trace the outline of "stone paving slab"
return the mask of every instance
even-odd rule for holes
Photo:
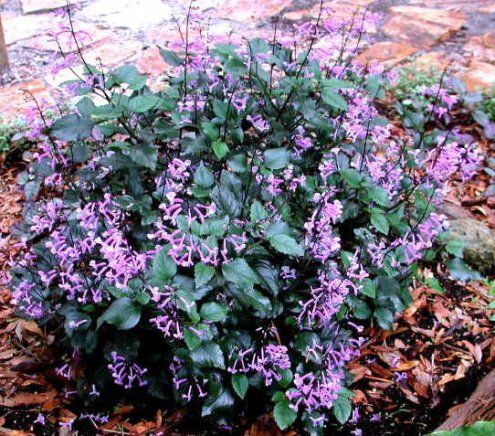
[[[47,35],[48,31],[53,24],[53,19],[49,16],[45,15],[39,16],[32,15],[28,16],[15,16],[10,13],[2,14],[2,20],[4,31],[5,41],[8,47],[9,46],[20,41],[22,41],[41,34]]]
[[[174,12],[178,11],[171,6],[172,2],[168,5],[160,0],[97,0],[92,2],[82,9],[79,15],[87,20],[95,22],[102,22],[111,27],[116,28],[125,28],[137,31],[151,27],[173,18]]]
[[[45,84],[41,80],[37,79],[28,82],[24,82],[11,86],[0,88],[0,117],[3,121],[10,120],[17,118],[20,114],[24,113],[33,106],[33,101],[26,92],[27,90],[40,101],[53,101],[52,97]]]
[[[463,13],[427,8],[411,6],[395,6],[388,9],[392,14],[391,18],[387,21],[382,30],[385,34],[397,40],[406,42],[419,48],[428,48],[433,46],[437,43],[447,39],[456,32],[458,32],[467,21],[466,17]]]
[[[489,89],[495,87],[495,65],[492,63],[476,61],[472,61],[469,66],[469,70],[460,77],[465,81],[465,82],[469,90],[474,91],[478,90]]]
[[[418,5],[427,6],[433,8],[440,8],[447,11],[472,12],[487,12],[487,9],[494,7],[495,5],[492,0],[409,0],[409,4],[414,5]]]
[[[80,38],[79,43],[82,48],[86,48],[93,47],[105,41],[108,41],[115,36],[113,31],[109,27],[102,24],[88,23],[82,22],[77,24],[77,31],[88,36],[85,38]],[[20,41],[20,46],[39,51],[50,52],[59,52],[59,47],[55,39],[43,32],[41,33]],[[65,34],[58,38],[60,45],[65,52],[68,52],[74,44],[72,36],[69,34]]]
[[[22,10],[24,14],[36,13],[49,11],[61,8],[67,5],[67,0],[21,0]],[[71,4],[76,4],[81,0],[71,0]]]
[[[359,58],[363,62],[378,62],[387,68],[412,63],[423,69],[431,65],[440,69],[449,66],[466,80],[470,89],[487,88],[495,83],[495,0],[327,0],[325,6],[339,16],[346,16],[359,7],[367,7],[383,15],[375,31],[377,41],[369,47],[364,46]],[[81,44],[88,62],[99,63],[111,67],[127,62],[137,62],[138,68],[153,77],[149,85],[156,89],[163,85],[162,76],[169,68],[159,54],[157,46],[167,46],[170,41],[176,41],[180,38],[175,21],[183,19],[189,6],[189,0],[76,0],[82,8],[76,15],[76,25],[93,36],[93,41]],[[64,5],[66,0],[0,0],[6,39],[10,51],[13,55],[12,68],[16,68],[16,56],[23,56],[22,65],[29,65],[28,53],[34,53],[32,80],[0,88],[0,117],[22,115],[26,105],[19,91],[23,86],[31,87],[39,94],[50,95],[49,89],[58,90],[61,83],[71,78],[68,72],[51,76],[39,66],[48,62],[57,47],[48,35],[55,23],[49,11]],[[195,6],[203,15],[211,17],[210,35],[229,35],[232,41],[239,41],[241,37],[272,36],[271,24],[275,17],[282,16],[287,24],[317,17],[319,10],[319,0],[260,0],[256,2],[243,0],[197,0]],[[481,19],[483,27],[477,27]],[[493,23],[490,30],[490,18]]]
[[[410,45],[398,42],[388,41],[380,42],[374,44],[358,56],[358,59],[361,63],[366,64],[374,62],[378,62],[386,68],[390,68],[395,66],[405,60],[412,55],[417,52],[417,48]]]
[[[243,23],[257,23],[279,14],[283,9],[288,7],[292,4],[292,0],[270,0],[245,2],[245,0],[208,0],[199,3],[201,8],[208,12],[208,15],[216,18],[232,20]],[[213,8],[205,8],[204,5],[209,3],[216,4]]]

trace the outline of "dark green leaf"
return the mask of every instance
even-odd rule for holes
[[[199,347],[194,350],[190,353],[191,358],[195,364],[197,364],[201,368],[214,368],[225,369],[224,357],[219,345],[210,341],[201,343]]]
[[[195,276],[195,282],[196,288],[200,288],[202,286],[207,284],[215,274],[215,268],[212,266],[199,263],[194,266]]]
[[[211,187],[214,183],[214,178],[212,172],[201,162],[194,174],[194,180],[195,184],[203,188],[207,188]]]
[[[286,167],[289,161],[290,153],[284,148],[274,148],[265,150],[264,155],[264,162],[266,167],[273,170],[277,170],[282,169]]]
[[[342,179],[346,181],[351,187],[355,188],[359,187],[360,184],[362,180],[362,175],[356,170],[352,168],[348,168],[346,169],[345,169],[340,172]]]
[[[259,201],[255,200],[252,204],[250,210],[250,215],[251,221],[252,223],[256,223],[269,217],[269,213],[268,212]]]
[[[244,374],[237,373],[232,375],[231,383],[234,390],[241,399],[245,399],[244,398],[247,392],[249,386],[249,382],[247,378]]]
[[[168,50],[162,49],[160,49],[160,53],[162,57],[165,61],[168,64],[172,66],[177,66],[181,65],[182,61],[182,59],[178,56],[176,52]]]
[[[134,304],[135,303],[125,296],[114,301],[102,315],[98,318],[97,325],[98,329],[102,323],[106,322],[113,325],[118,329],[123,330],[131,329],[137,325],[141,316],[141,306]]]
[[[201,342],[201,338],[199,338],[197,334],[189,328],[185,328],[183,333],[184,341],[189,349],[194,350],[200,346]]]
[[[348,108],[347,103],[344,97],[337,93],[332,91],[330,88],[325,88],[322,92],[322,97],[324,102],[333,108],[344,111]]]
[[[287,235],[282,234],[278,234],[273,236],[268,239],[271,246],[276,250],[284,254],[292,256],[296,256],[300,257],[304,255],[304,250],[302,246],[293,238]]]
[[[380,307],[374,310],[374,316],[378,323],[381,328],[385,330],[389,330],[392,328],[392,324],[394,319],[394,313],[389,309],[384,307]]]
[[[385,235],[387,235],[389,231],[389,225],[388,221],[384,212],[379,209],[372,209],[370,221],[373,226],[377,230]]]
[[[129,104],[129,111],[137,113],[144,113],[156,107],[160,103],[160,99],[156,96],[152,95],[140,95],[134,97],[130,99]]]
[[[361,300],[357,300],[355,304],[354,305],[353,310],[354,316],[358,319],[362,320],[370,318],[372,314],[372,312],[370,308],[367,303]]]
[[[177,270],[177,266],[171,257],[167,253],[169,248],[163,248],[155,257],[153,261],[152,270],[154,278],[160,282],[158,283],[164,284],[168,283],[172,277],[176,274]]]
[[[70,114],[57,119],[50,128],[50,131],[54,138],[63,141],[78,141],[86,139],[90,137],[94,124],[89,117],[81,117],[75,114]]]
[[[212,144],[212,148],[215,154],[218,159],[223,159],[229,152],[229,148],[227,144],[223,142],[219,141],[214,141]]]
[[[235,401],[231,393],[227,390],[222,389],[217,396],[209,396],[204,405],[202,409],[202,416],[208,416],[217,411],[221,410],[230,409],[233,405]]]
[[[227,306],[212,302],[210,303],[206,303],[202,305],[200,312],[200,316],[204,319],[208,321],[215,322],[223,321],[227,316],[228,311]]]
[[[223,274],[226,280],[237,285],[242,286],[252,286],[260,283],[260,279],[256,272],[252,269],[244,259],[238,258],[227,264],[223,264],[222,267]]]
[[[288,401],[281,401],[275,404],[273,415],[276,422],[278,426],[281,430],[284,430],[290,426],[296,420],[297,416],[296,412],[291,408]]]
[[[340,395],[334,403],[332,409],[334,415],[339,423],[342,424],[346,423],[351,415],[352,409],[351,403],[349,397],[346,395]]]

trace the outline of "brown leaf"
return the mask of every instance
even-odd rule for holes
[[[477,363],[481,363],[482,359],[482,352],[481,348],[479,344],[475,344],[473,352],[473,355]]]
[[[419,400],[417,396],[409,389],[406,387],[399,385],[399,387],[404,394],[408,400],[416,404],[419,404]]]
[[[244,436],[282,436],[283,434],[279,429],[277,425],[269,413],[258,418],[256,422],[244,433]]]
[[[419,364],[419,360],[412,360],[408,361],[402,362],[396,367],[390,369],[393,371],[398,371],[402,372],[404,371],[408,371],[414,368]]]
[[[32,393],[22,392],[17,394],[13,397],[9,398],[4,397],[0,399],[0,405],[7,407],[11,407],[24,406],[29,405],[42,404],[56,397],[57,393],[55,390],[41,393]]]
[[[46,336],[45,335],[41,329],[40,330],[39,326],[33,321],[22,320],[20,321],[22,329],[38,335],[42,337]]]
[[[11,360],[10,365],[11,363],[11,370],[19,372],[26,374],[31,374],[37,372],[40,368],[40,361],[32,358],[28,357],[21,356]]]

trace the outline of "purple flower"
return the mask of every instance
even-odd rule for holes
[[[112,363],[108,365],[115,383],[116,384],[121,386],[125,389],[130,389],[135,386],[143,387],[149,383],[143,378],[147,372],[147,368],[141,368],[138,364],[127,361],[124,357],[119,355],[114,351],[111,354]]]
[[[37,424],[45,426],[44,425],[46,424],[46,420],[45,416],[41,413],[40,412],[37,416],[37,417],[33,422],[33,424]]]
[[[262,116],[257,114],[258,115],[247,115],[246,119],[251,122],[251,123],[255,129],[263,133],[269,131],[270,127],[268,123]]]
[[[280,372],[290,368],[291,364],[288,355],[288,351],[286,346],[269,344],[265,347],[261,348],[260,352],[254,355],[251,364],[251,369],[259,373],[261,373],[265,380],[265,385],[270,386],[274,380],[279,381],[282,377]]]

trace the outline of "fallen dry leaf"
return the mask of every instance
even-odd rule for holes
[[[57,396],[57,392],[54,390],[46,392],[40,393],[31,393],[21,392],[10,398],[0,397],[0,405],[7,407],[13,407],[31,405],[42,404],[53,399]]]

